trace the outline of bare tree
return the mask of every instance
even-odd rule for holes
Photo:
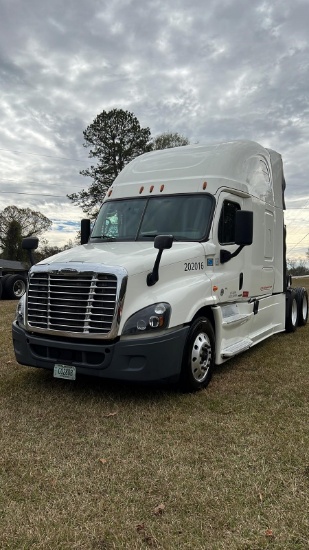
[[[188,145],[189,143],[189,139],[180,134],[170,132],[166,132],[159,135],[152,140],[152,150],[158,150],[176,147]]]
[[[2,250],[2,256],[8,259],[13,259],[18,260],[23,258],[23,254],[21,248],[21,242],[22,238],[35,235],[37,236],[48,230],[52,226],[52,221],[39,212],[27,208],[23,209],[13,205],[7,207],[2,211],[0,213],[0,247]]]

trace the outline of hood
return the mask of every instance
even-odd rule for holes
[[[145,272],[152,270],[158,251],[154,247],[153,242],[106,242],[104,243],[91,243],[72,248],[41,261],[38,265],[54,266],[52,264],[99,264],[111,267],[115,266],[125,268],[129,275]],[[160,264],[162,266],[178,262],[184,260],[189,260],[204,253],[203,245],[201,243],[183,242],[174,242],[172,248],[163,251],[162,258]]]

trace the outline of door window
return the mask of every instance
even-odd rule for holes
[[[221,244],[231,244],[235,243],[235,226],[236,212],[241,209],[239,204],[228,200],[225,200],[222,205],[222,208],[219,222],[218,235],[218,239]]]

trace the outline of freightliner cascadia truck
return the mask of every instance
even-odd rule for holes
[[[13,341],[17,360],[20,364],[52,370],[54,377],[74,379],[81,374],[113,379],[142,382],[167,381],[179,383],[185,390],[193,391],[208,385],[214,368],[272,335],[284,331],[293,332],[308,321],[308,296],[304,287],[292,288],[287,278],[285,256],[284,195],[285,183],[281,155],[252,141],[235,141],[209,146],[188,146],[146,153],[131,161],[117,177],[106,195],[92,230],[89,220],[82,220],[81,245],[39,262],[29,270],[27,293],[20,299],[13,327]],[[34,238],[24,242],[24,248],[35,249]]]

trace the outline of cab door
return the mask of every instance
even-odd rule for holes
[[[243,209],[244,199],[237,195],[226,192],[222,192],[218,200],[214,221],[213,230],[213,241],[216,245],[218,255],[215,259],[215,264],[213,286],[215,290],[215,295],[219,302],[235,302],[242,298],[245,280],[245,258],[244,249],[235,257],[224,263],[220,263],[220,250],[225,250],[233,254],[237,250],[238,246],[235,242],[235,224],[237,211]]]

